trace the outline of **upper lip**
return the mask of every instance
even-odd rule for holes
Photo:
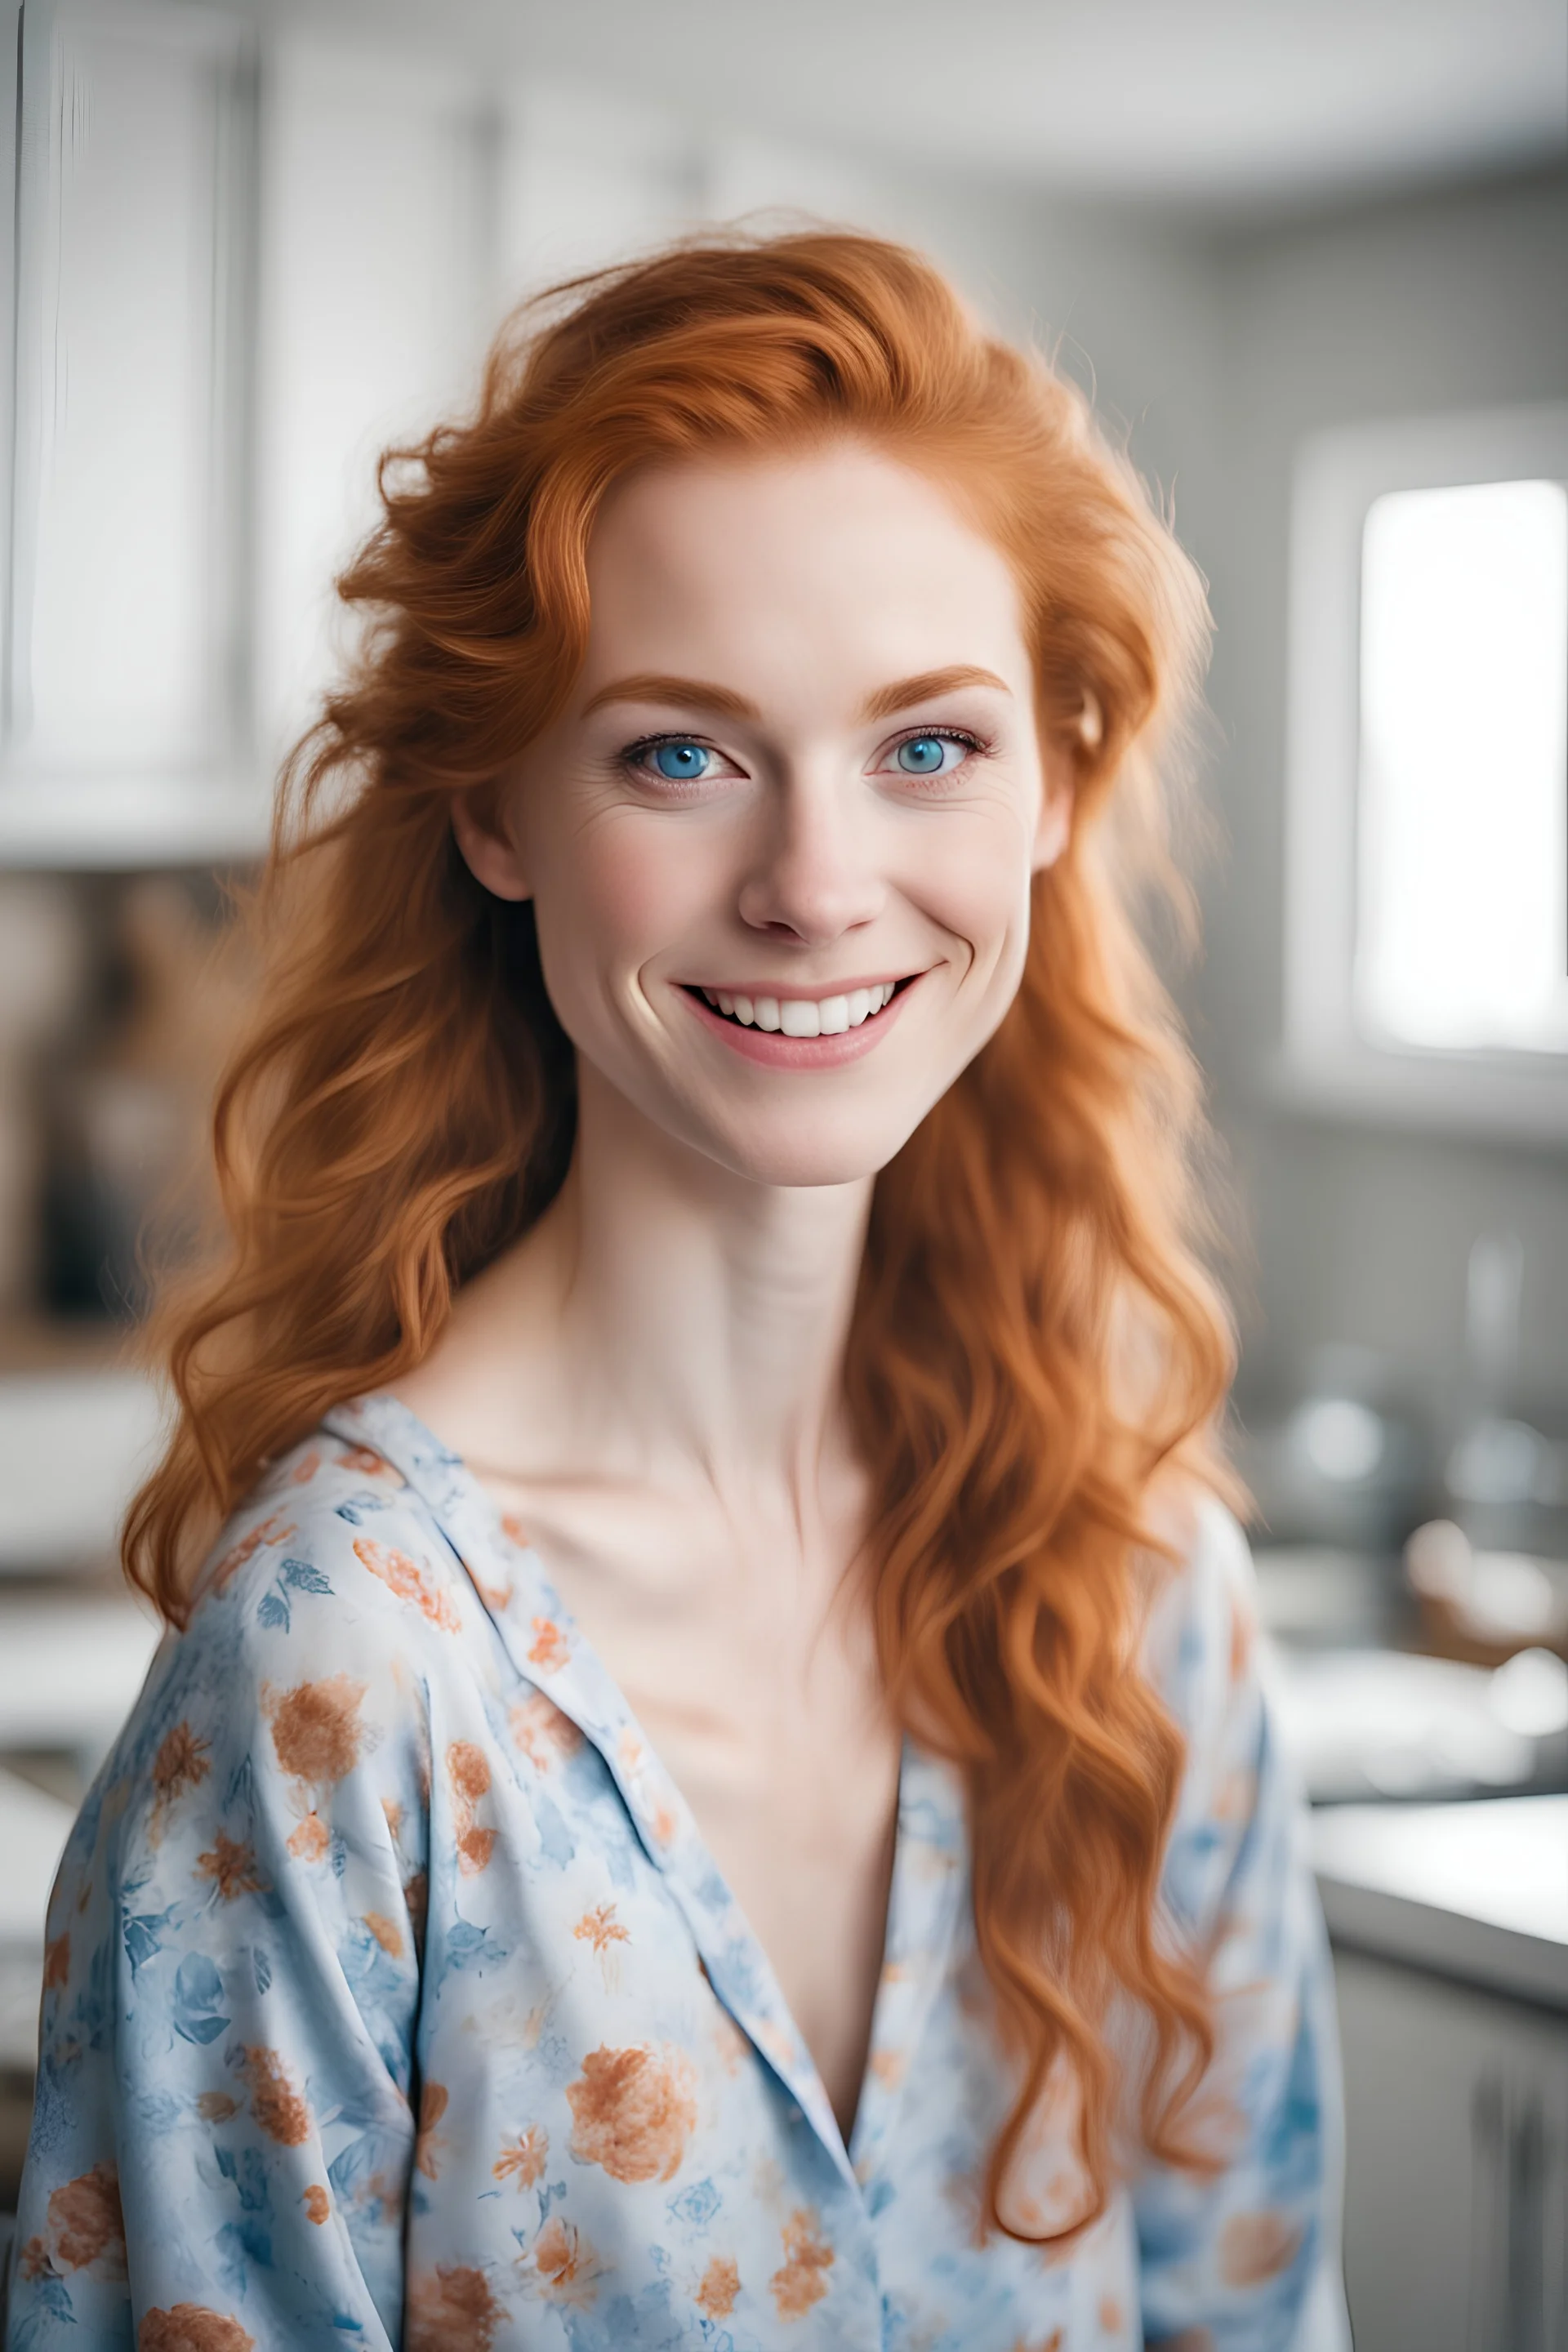
[[[731,995],[820,1003],[839,995],[848,995],[858,990],[890,985],[920,975],[903,971],[811,984],[795,982],[756,981],[726,982],[710,981],[683,982],[683,985]]]

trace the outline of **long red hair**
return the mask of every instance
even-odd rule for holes
[[[922,258],[868,236],[821,231],[772,238],[714,236],[576,281],[521,313],[493,351],[474,416],[383,461],[381,524],[338,585],[370,621],[362,657],[285,772],[271,857],[252,913],[265,963],[254,1021],[220,1085],[214,1133],[228,1245],[220,1265],[167,1301],[153,1338],[181,1408],[166,1453],[128,1516],[126,1572],[179,1623],[205,1533],[330,1406],[396,1381],[431,1348],[457,1287],[524,1233],[562,1183],[574,1145],[574,1060],[543,987],[531,909],[489,897],[457,855],[448,815],[454,792],[489,785],[571,692],[589,625],[584,552],[601,499],[628,469],[720,446],[772,450],[837,433],[861,436],[942,478],[1007,554],[1021,585],[1037,662],[1039,726],[1070,758],[1077,789],[1070,846],[1037,881],[1022,988],[996,1034],[879,1178],[845,1371],[846,1402],[876,1496],[868,1553],[881,1666],[900,1718],[960,1766],[967,1787],[977,1948],[1020,2078],[985,2184],[990,2220],[1028,2119],[1058,2061],[1076,2077],[1093,2217],[1109,2193],[1121,2095],[1108,2027],[1131,2004],[1146,2023],[1139,2121],[1149,2149],[1189,2161],[1182,2112],[1213,2051],[1198,1957],[1175,1952],[1156,1913],[1159,1873],[1184,1760],[1180,1735],[1136,1666],[1160,1489],[1182,1470],[1214,1479],[1213,1427],[1232,1371],[1228,1322],[1199,1265],[1201,1107],[1193,1067],[1138,929],[1153,901],[1176,897],[1155,758],[1175,740],[1207,649],[1203,587],[1128,463],[1101,439],[1081,395],[1041,361],[987,336]]]

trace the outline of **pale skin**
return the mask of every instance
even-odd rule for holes
[[[470,869],[497,896],[534,901],[548,990],[577,1052],[581,1118],[567,1185],[526,1239],[461,1291],[439,1342],[399,1391],[525,1530],[676,1781],[773,1969],[847,2138],[866,2063],[892,1860],[900,1740],[881,1691],[858,1561],[870,1500],[840,1397],[842,1362],[875,1177],[1001,1022],[1022,974],[1032,876],[1066,845],[1071,775],[1064,753],[1042,744],[1017,587],[1004,557],[936,481],[847,440],[804,454],[703,459],[636,474],[613,492],[590,539],[587,657],[564,713],[522,753],[494,806],[459,800],[453,824]],[[892,1001],[846,1030],[835,996],[860,1014],[896,982]],[[749,1028],[709,1001],[751,1001]]]

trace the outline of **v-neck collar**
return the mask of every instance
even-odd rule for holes
[[[565,1606],[533,1548],[509,1534],[495,1504],[460,1457],[443,1445],[392,1392],[380,1391],[333,1410],[323,1424],[351,1444],[367,1444],[386,1459],[425,1501],[455,1552],[520,1674],[541,1688],[595,1748],[615,1781],[643,1844],[682,1911],[714,1991],[798,2105],[848,2186],[865,2185],[873,2175],[897,2106],[903,2073],[948,1967],[966,1854],[961,1796],[952,1769],[905,1739],[900,1763],[897,1826],[883,1962],[875,2001],[869,2053],[848,2150],[817,2068],[780,1989],[772,1965],[702,1838],[690,1808],[636,1719],[627,1700]]]

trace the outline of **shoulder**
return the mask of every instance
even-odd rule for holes
[[[1163,1548],[1161,1555],[1152,1554],[1142,1650],[1142,1667],[1177,1717],[1184,1720],[1204,1713],[1251,1664],[1258,1621],[1256,1572],[1247,1538],[1235,1514],[1213,1490],[1192,1483],[1163,1502],[1154,1528]]]
[[[454,1553],[426,1502],[379,1453],[321,1429],[275,1463],[226,1523],[195,1583],[192,1629],[216,1609],[237,1610],[268,1630],[286,1628],[293,1618],[292,1594],[316,1594],[411,1632],[416,1620],[447,1635],[463,1631],[462,1575]],[[334,1570],[345,1580],[324,1589]]]
[[[1256,1570],[1247,1536],[1234,1513],[1214,1491],[1193,1485],[1169,1507],[1160,1531],[1175,1556],[1155,1561],[1141,1657],[1142,1667],[1181,1733],[1187,1751],[1182,1809],[1184,1815],[1215,1803],[1263,1733],[1264,1701],[1258,1669],[1258,1610]]]
[[[379,1455],[321,1431],[278,1461],[226,1523],[197,1578],[186,1628],[165,1641],[100,1780],[104,1801],[133,1839],[138,1823],[157,1843],[189,1796],[241,1780],[249,1789],[280,1781],[292,1791],[392,1792],[405,1805],[426,1779],[432,1694],[445,1682],[471,1675],[477,1604],[461,1567],[427,1506]]]

